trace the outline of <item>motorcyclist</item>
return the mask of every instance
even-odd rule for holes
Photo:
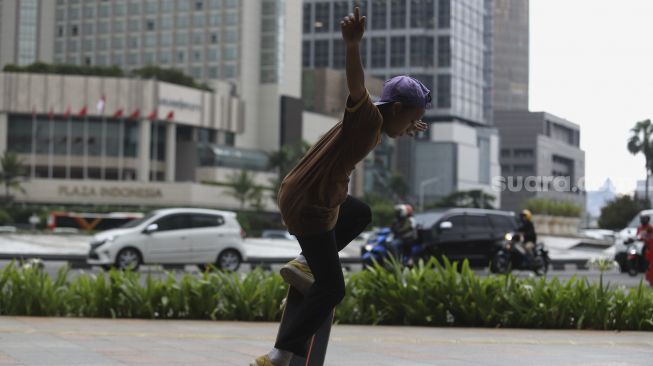
[[[395,221],[391,227],[395,239],[393,245],[397,253],[401,255],[402,260],[407,264],[410,265],[412,261],[411,256],[411,249],[417,238],[417,232],[415,222],[412,216],[413,212],[412,206],[405,204],[399,204],[395,206]]]
[[[534,257],[535,253],[534,254],[537,241],[537,236],[532,220],[532,214],[529,210],[525,209],[520,214],[520,225],[517,231],[522,237],[521,244],[525,250],[527,254],[529,262]]]
[[[645,276],[649,284],[653,286],[653,225],[650,224],[650,217],[647,215],[640,215],[640,225],[637,230],[637,238],[642,241],[644,245],[643,254],[644,258],[648,261],[649,265]]]

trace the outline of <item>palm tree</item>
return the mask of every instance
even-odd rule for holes
[[[653,134],[653,126],[650,120],[638,121],[635,126],[631,130],[632,134],[628,142],[627,149],[634,155],[641,153],[645,156],[645,161],[646,183],[645,188],[645,198],[646,202],[650,202],[649,197],[649,179],[653,161],[653,142],[651,138]]]
[[[309,150],[311,147],[309,143],[303,141],[302,143],[295,145],[283,145],[279,150],[268,154],[268,169],[277,170],[278,174],[278,177],[270,180],[273,187],[273,198],[276,202],[276,197],[282,181],[284,178]]]
[[[244,209],[246,201],[252,196],[252,191],[255,190],[255,185],[254,180],[252,174],[245,170],[242,170],[238,173],[234,173],[228,177],[228,183],[231,189],[228,194],[235,198],[240,202],[240,206],[241,210]]]
[[[20,160],[15,153],[7,151],[0,159],[0,166],[2,170],[0,172],[0,184],[5,185],[5,200],[10,201],[11,195],[10,197],[11,190],[15,190],[25,194],[25,191],[21,185],[21,181],[20,177],[24,175],[24,166],[21,159]]]

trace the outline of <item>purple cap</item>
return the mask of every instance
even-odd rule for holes
[[[400,102],[407,106],[429,108],[432,100],[431,91],[418,80],[412,77],[404,75],[397,76],[385,82],[380,99],[375,103],[377,106],[389,103]]]

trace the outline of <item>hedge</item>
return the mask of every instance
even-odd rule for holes
[[[635,290],[590,283],[585,279],[574,278],[566,282],[546,278],[518,279],[511,275],[480,277],[473,273],[466,262],[461,265],[431,261],[409,269],[396,266],[389,271],[378,267],[347,276],[347,296],[337,308],[336,321],[343,324],[379,324],[437,326],[628,330],[653,330],[653,291],[642,283]],[[129,272],[111,271],[68,278],[68,268],[62,268],[54,278],[38,268],[20,267],[13,263],[0,270],[0,315],[178,319],[236,320],[245,321],[279,321],[280,305],[288,288],[279,275],[257,269],[245,275],[217,272],[198,275],[185,274],[179,279],[171,272],[160,278]]]

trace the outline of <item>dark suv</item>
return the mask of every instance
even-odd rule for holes
[[[452,261],[461,261],[467,258],[472,266],[487,266],[494,255],[501,248],[506,233],[515,231],[518,226],[514,213],[503,211],[483,209],[456,208],[431,211],[415,215],[415,220],[419,228],[419,238],[426,247],[425,257],[434,256],[438,257],[445,256]]]

